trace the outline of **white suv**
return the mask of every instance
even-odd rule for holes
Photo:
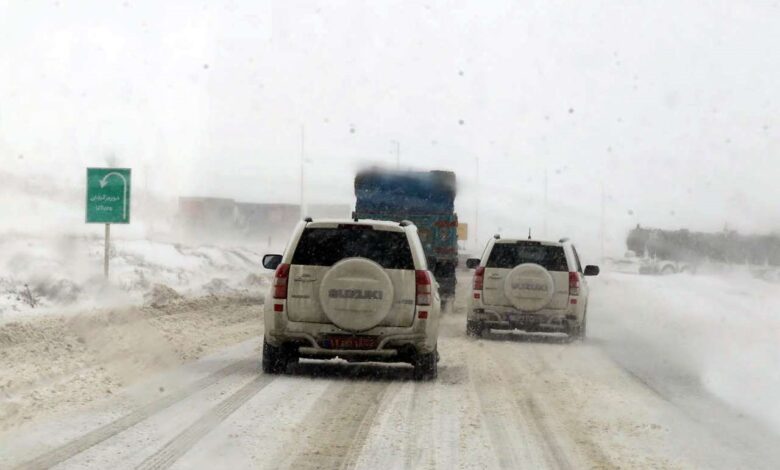
[[[585,276],[597,276],[600,269],[596,266],[586,266],[583,271],[575,246],[566,239],[554,242],[526,239],[502,239],[497,235],[487,243],[481,259],[468,259],[467,266],[475,269],[467,321],[467,335],[478,336],[488,329],[517,329],[529,332],[566,332],[570,337],[583,339],[586,334],[588,296],[589,291]]]
[[[276,270],[270,293],[265,303],[265,329],[262,364],[265,373],[280,373],[300,357],[326,359],[338,357],[352,361],[410,362],[414,367],[414,377],[419,380],[435,378],[437,371],[437,343],[440,308],[438,286],[429,269],[416,228],[411,222],[391,222],[368,220],[343,220],[313,221],[309,217],[296,227],[284,255],[266,255],[263,260],[264,267]]]

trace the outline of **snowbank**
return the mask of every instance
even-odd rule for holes
[[[48,315],[20,318],[0,323],[0,435],[40,416],[83,406],[121,391],[126,385],[256,336],[262,332],[262,298],[246,296],[207,296],[191,299],[182,299],[169,289],[158,287],[156,301],[165,300],[164,304],[140,308],[124,308],[97,310],[66,315]]]
[[[71,173],[69,183],[37,174],[16,175],[0,168],[0,301],[0,319],[7,320],[14,315],[52,310],[59,313],[93,307],[110,307],[144,303],[144,295],[155,297],[153,286],[158,284],[174,290],[180,295],[225,294],[250,291],[253,296],[265,289],[268,274],[261,266],[262,253],[246,243],[239,247],[229,245],[211,246],[178,244],[175,220],[176,200],[160,198],[146,191],[136,191],[132,201],[132,224],[113,227],[110,256],[110,282],[106,283],[103,277],[103,227],[99,224],[84,224],[84,204],[83,169],[76,175]]]
[[[746,271],[734,271],[717,275],[697,275],[645,276],[617,273],[606,273],[590,282],[593,292],[589,309],[591,336],[607,343],[607,347],[616,346],[621,361],[630,361],[641,370],[640,374],[661,382],[689,381],[691,389],[702,388],[740,410],[780,430],[780,375],[777,371],[780,363],[780,290],[777,283],[754,278],[754,273]]]
[[[262,253],[246,247],[190,246],[163,241],[113,239],[110,254],[110,281],[105,283],[102,272],[103,242],[102,238],[67,235],[45,237],[16,234],[0,235],[0,319],[15,314],[45,311],[55,307],[60,311],[62,307],[81,309],[88,307],[142,304],[155,285],[162,285],[186,296],[248,292],[254,295],[261,295],[267,285],[269,274],[261,267]]]

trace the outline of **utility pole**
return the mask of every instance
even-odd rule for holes
[[[605,213],[606,197],[604,183],[602,180],[601,187],[601,248],[601,263],[603,264],[604,260],[605,240]]]
[[[544,176],[544,189],[543,208],[544,212],[543,217],[543,227],[544,237],[547,238],[548,236],[548,227],[547,223],[548,217],[548,175],[547,168],[545,165]]]
[[[479,233],[478,229],[479,225],[479,166],[479,158],[477,155],[476,160],[476,176],[475,199],[475,204],[474,241],[478,250],[479,248],[479,241],[478,239]]]
[[[301,140],[300,169],[300,218],[302,219],[306,216],[305,212],[304,201],[304,174],[305,152],[305,139],[304,126],[305,125],[301,124],[301,132],[300,136]]]

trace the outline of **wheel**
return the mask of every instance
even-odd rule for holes
[[[583,319],[580,325],[579,325],[577,337],[580,341],[584,341],[586,339],[587,335],[587,311],[586,311],[583,317]]]
[[[484,330],[484,326],[479,321],[467,320],[467,324],[466,329],[467,336],[476,337],[480,337]]]
[[[587,311],[586,311],[581,322],[579,324],[571,325],[567,332],[571,340],[577,340],[584,341],[586,337],[587,327]]]
[[[670,275],[675,273],[676,272],[673,266],[667,265],[661,270],[661,274],[664,275]]]
[[[280,374],[286,372],[287,366],[290,361],[289,355],[285,349],[281,347],[272,346],[264,340],[263,344],[262,367],[263,372],[269,374]]]
[[[437,349],[430,353],[418,354],[415,358],[413,363],[414,369],[414,380],[419,381],[432,380],[436,378],[438,370],[438,352]]]

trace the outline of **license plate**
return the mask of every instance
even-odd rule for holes
[[[328,349],[376,349],[378,342],[378,338],[371,336],[326,336],[321,342],[321,346]]]
[[[532,325],[536,324],[541,323],[541,317],[536,315],[530,314],[518,314],[510,316],[513,323],[517,323],[527,325]]]

